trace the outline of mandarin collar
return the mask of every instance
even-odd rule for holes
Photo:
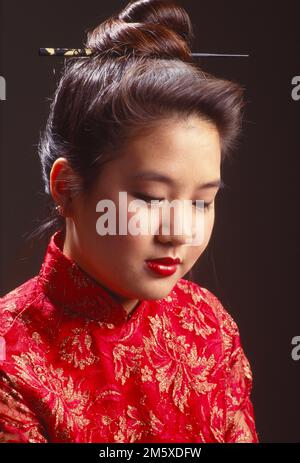
[[[145,302],[141,300],[137,307],[129,314],[126,311],[122,304],[112,297],[109,292],[80,267],[76,262],[63,253],[64,235],[64,230],[60,229],[51,236],[44,258],[38,277],[38,282],[42,287],[44,293],[53,303],[63,308],[65,312],[86,318],[90,318],[105,323],[116,325],[126,322],[131,316]]]

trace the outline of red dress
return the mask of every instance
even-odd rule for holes
[[[159,300],[142,300],[129,316],[123,306],[115,301],[109,293],[62,252],[62,232],[58,231],[51,238],[39,274],[4,296],[0,301],[0,333],[2,358],[0,362],[0,442],[73,442],[80,443],[189,442],[198,443],[219,442],[258,442],[251,399],[252,375],[249,363],[242,348],[237,325],[215,296],[206,289],[181,278],[167,297]]]

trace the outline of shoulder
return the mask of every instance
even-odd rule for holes
[[[231,314],[227,310],[222,303],[219,298],[206,288],[200,286],[196,283],[181,279],[174,288],[176,295],[180,292],[186,296],[184,303],[189,310],[195,307],[194,311],[203,324],[205,323],[204,329],[203,326],[201,331],[214,337],[217,334],[222,347],[222,352],[225,362],[228,363],[228,369],[232,375],[239,378],[244,381],[245,385],[244,389],[250,391],[252,382],[252,372],[250,364],[244,350],[238,326]],[[207,342],[210,342],[209,336],[206,336]],[[191,317],[188,315],[190,322]]]
[[[172,293],[173,299],[177,300],[180,306],[184,307],[185,318],[195,325],[195,318],[201,321],[203,327],[207,326],[206,332],[214,332],[219,333],[222,341],[223,349],[223,354],[230,354],[236,344],[240,344],[238,325],[232,316],[224,306],[220,299],[208,289],[188,280],[180,279],[174,287]]]
[[[188,280],[180,279],[177,283],[173,289],[173,291],[177,294],[181,293],[184,297],[195,305],[200,307],[204,305],[210,308],[212,312],[216,319],[216,322],[223,327],[227,327],[229,329],[236,330],[237,326],[236,322],[224,306],[218,297],[209,290],[208,289]]]
[[[13,325],[19,320],[22,315],[36,300],[39,295],[38,286],[37,284],[38,276],[35,276],[17,287],[6,294],[0,298],[0,336],[5,336]]]

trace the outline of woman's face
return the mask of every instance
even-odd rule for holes
[[[142,299],[159,299],[167,296],[177,281],[189,271],[206,248],[212,232],[214,221],[214,202],[219,186],[204,186],[207,184],[220,181],[220,168],[221,158],[219,134],[214,124],[194,116],[185,121],[169,121],[162,123],[149,134],[134,138],[120,155],[103,165],[102,170],[96,184],[88,198],[77,196],[72,199],[71,211],[67,219],[66,238],[63,252],[77,262],[79,266],[92,276],[120,301],[128,312]],[[118,234],[119,218],[119,192],[127,193],[127,203],[135,199],[163,199],[171,201],[175,199],[195,201],[202,200],[206,203],[211,203],[201,216],[204,221],[204,241],[199,244],[187,245],[187,239],[195,237],[195,221],[190,222],[182,234],[176,233],[172,214],[168,235],[162,232],[162,215],[152,217],[149,203],[140,209],[140,218],[153,224],[155,232],[135,235],[129,233],[122,235]],[[112,200],[116,206],[116,235],[99,236],[96,227],[97,220],[106,212],[96,212],[96,206],[99,201],[105,199]],[[147,266],[146,261],[164,257],[179,257],[183,263],[177,265],[176,273],[167,276],[159,274]],[[168,177],[170,181],[142,175],[146,172],[156,173],[161,176]],[[128,223],[135,213],[125,211]],[[195,202],[191,210],[196,214]]]

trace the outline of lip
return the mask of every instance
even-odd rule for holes
[[[146,260],[146,263],[147,267],[155,273],[164,276],[169,276],[173,274],[177,271],[177,266],[181,263],[181,259],[179,258],[164,257],[162,258],[156,259]]]
[[[181,263],[181,259],[178,257],[174,258],[170,257],[163,257],[155,259],[150,259],[145,262],[154,262],[159,264],[168,266],[171,265],[179,264]]]

